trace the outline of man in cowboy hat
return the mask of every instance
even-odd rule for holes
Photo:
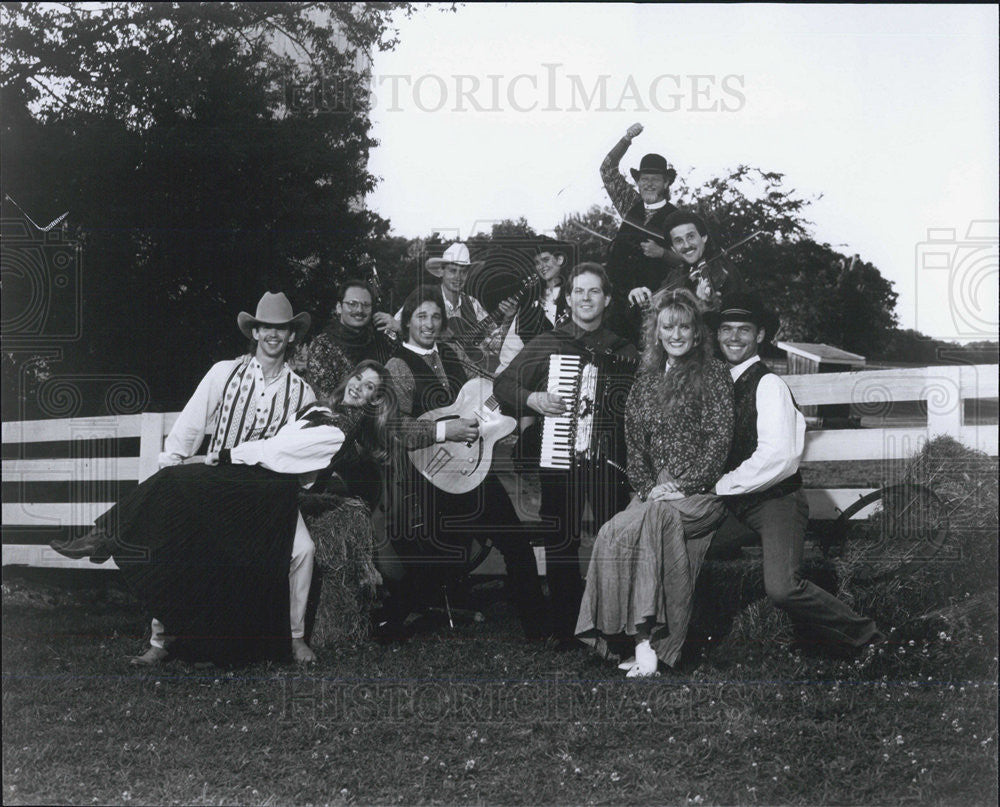
[[[738,268],[717,252],[714,256],[707,256],[710,239],[707,224],[701,216],[691,211],[677,209],[667,217],[664,227],[672,252],[683,262],[671,269],[661,288],[689,288],[701,302],[703,310],[718,310],[722,297],[748,292],[748,288]],[[631,289],[628,301],[642,306],[650,299],[652,291],[646,287]]]
[[[171,428],[158,459],[160,467],[178,464],[195,455],[207,432],[211,431],[208,453],[232,448],[242,443],[271,437],[302,407],[317,400],[312,388],[289,367],[285,360],[290,347],[304,335],[310,324],[310,315],[304,312],[294,315],[291,304],[284,293],[265,293],[258,303],[255,316],[241,311],[236,319],[240,331],[254,343],[252,351],[236,359],[218,362],[209,370]],[[300,512],[294,537],[289,575],[290,615],[293,655],[298,662],[311,662],[316,657],[304,640],[305,611],[312,575],[315,548]],[[92,532],[56,550],[73,557],[90,557],[93,562],[102,562],[113,552],[113,546],[99,544],[101,533]],[[143,666],[159,664],[169,657],[167,648],[171,639],[160,620],[153,618],[149,650],[132,661]]]
[[[764,585],[768,598],[791,617],[801,638],[856,647],[884,639],[873,620],[860,616],[838,598],[799,576],[804,535],[808,520],[808,506],[798,468],[804,449],[805,422],[786,384],[761,361],[757,351],[764,341],[773,339],[779,321],[755,294],[744,293],[725,296],[718,312],[708,311],[704,319],[716,331],[720,350],[729,364],[734,382],[735,424],[733,440],[723,476],[716,482],[715,493],[724,497],[731,514],[760,535],[763,548]]]
[[[641,159],[639,169],[630,169],[636,187],[631,185],[619,171],[619,163],[635,137],[643,131],[643,125],[636,123],[629,127],[625,135],[605,157],[600,167],[600,174],[606,190],[623,221],[609,251],[606,263],[607,272],[616,289],[609,313],[609,327],[634,341],[638,338],[642,310],[637,306],[630,312],[629,293],[640,288],[656,289],[660,287],[672,266],[681,264],[680,258],[668,248],[664,226],[667,217],[677,209],[670,202],[670,186],[676,177],[676,170],[661,154],[649,153]]]

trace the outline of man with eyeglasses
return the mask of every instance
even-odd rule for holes
[[[574,634],[583,588],[579,557],[583,514],[588,504],[597,527],[628,503],[628,488],[619,468],[625,466],[625,456],[616,451],[623,435],[623,412],[603,405],[595,413],[593,446],[598,447],[588,458],[579,460],[571,470],[539,469],[541,500],[536,538],[545,545],[546,575],[551,596],[550,623],[545,631],[556,640],[560,649],[576,646]],[[611,299],[612,288],[606,272],[599,263],[581,263],[571,270],[566,281],[569,320],[533,338],[494,381],[494,394],[505,410],[517,416],[559,416],[573,403],[548,390],[549,360],[553,354],[634,360],[639,357],[633,344],[605,327],[605,311]],[[615,380],[626,393],[631,380],[630,376]],[[624,403],[625,393],[614,398]]]
[[[369,359],[384,364],[394,354],[396,347],[373,323],[373,291],[363,280],[349,279],[341,284],[333,317],[326,329],[309,343],[304,370],[304,374],[320,398],[328,397],[347,374],[363,360]]]

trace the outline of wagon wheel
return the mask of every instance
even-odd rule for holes
[[[832,533],[821,545],[826,556],[837,555],[850,567],[852,577],[861,581],[874,581],[905,571],[914,571],[939,555],[950,534],[950,524],[944,503],[930,487],[912,483],[901,483],[880,488],[860,498],[845,509],[836,520]]]

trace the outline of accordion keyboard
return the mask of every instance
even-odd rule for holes
[[[550,357],[547,392],[559,395],[567,405],[567,411],[562,416],[546,416],[543,421],[540,462],[542,468],[571,469],[577,458],[589,454],[593,428],[594,403],[597,384],[597,367],[580,356],[555,354]]]

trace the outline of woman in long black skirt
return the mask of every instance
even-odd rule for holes
[[[291,551],[298,513],[298,489],[331,470],[348,477],[363,459],[384,460],[387,455],[387,428],[395,413],[389,378],[382,365],[369,361],[360,363],[333,394],[330,407],[312,403],[271,438],[247,443],[206,456],[205,464],[169,466],[150,477],[95,522],[98,539],[78,540],[75,545],[86,545],[92,558],[104,553],[113,557],[129,587],[171,637],[169,654],[233,665],[266,658],[287,659],[291,649],[288,576]],[[82,556],[72,545],[53,548],[73,556]]]

